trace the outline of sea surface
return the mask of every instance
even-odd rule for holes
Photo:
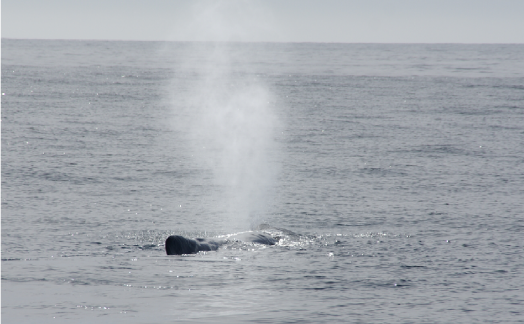
[[[214,43],[21,40],[2,39],[1,93],[1,261],[2,323],[524,323],[524,45],[244,43]],[[168,235],[215,238],[259,228],[279,238],[275,247],[239,242],[227,244],[216,252],[167,257],[163,244]]]

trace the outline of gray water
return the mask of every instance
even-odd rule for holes
[[[2,39],[2,322],[7,323],[346,323],[501,323],[524,322],[524,62],[524,45],[241,44],[229,44],[217,52],[217,44],[80,41],[39,41]],[[215,252],[184,256],[165,256],[163,242],[171,233],[192,237],[216,237],[251,230],[256,223],[266,223],[282,238],[276,246],[229,244]],[[223,106],[229,102],[234,118],[205,119]]]

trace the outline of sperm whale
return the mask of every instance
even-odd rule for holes
[[[172,235],[167,238],[165,242],[165,248],[167,256],[168,255],[195,254],[201,251],[216,251],[220,246],[229,242],[241,241],[242,242],[263,244],[266,245],[275,245],[277,241],[271,236],[265,233],[255,232],[247,232],[231,236],[223,240],[218,240],[199,238],[189,239],[179,235]]]

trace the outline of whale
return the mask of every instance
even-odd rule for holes
[[[216,251],[222,245],[232,242],[237,242],[254,243],[268,245],[275,245],[278,241],[268,234],[259,232],[246,232],[230,236],[226,239],[218,240],[213,239],[197,238],[192,239],[177,235],[172,235],[167,238],[165,242],[166,255],[170,255],[195,254],[201,251]]]

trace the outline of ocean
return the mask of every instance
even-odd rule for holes
[[[524,45],[252,43],[208,43],[34,40],[2,39],[1,162],[1,257],[2,323],[524,323]],[[167,257],[163,241],[172,233],[189,237],[217,238],[262,228],[280,241],[274,246],[238,242],[225,244],[218,251]]]

